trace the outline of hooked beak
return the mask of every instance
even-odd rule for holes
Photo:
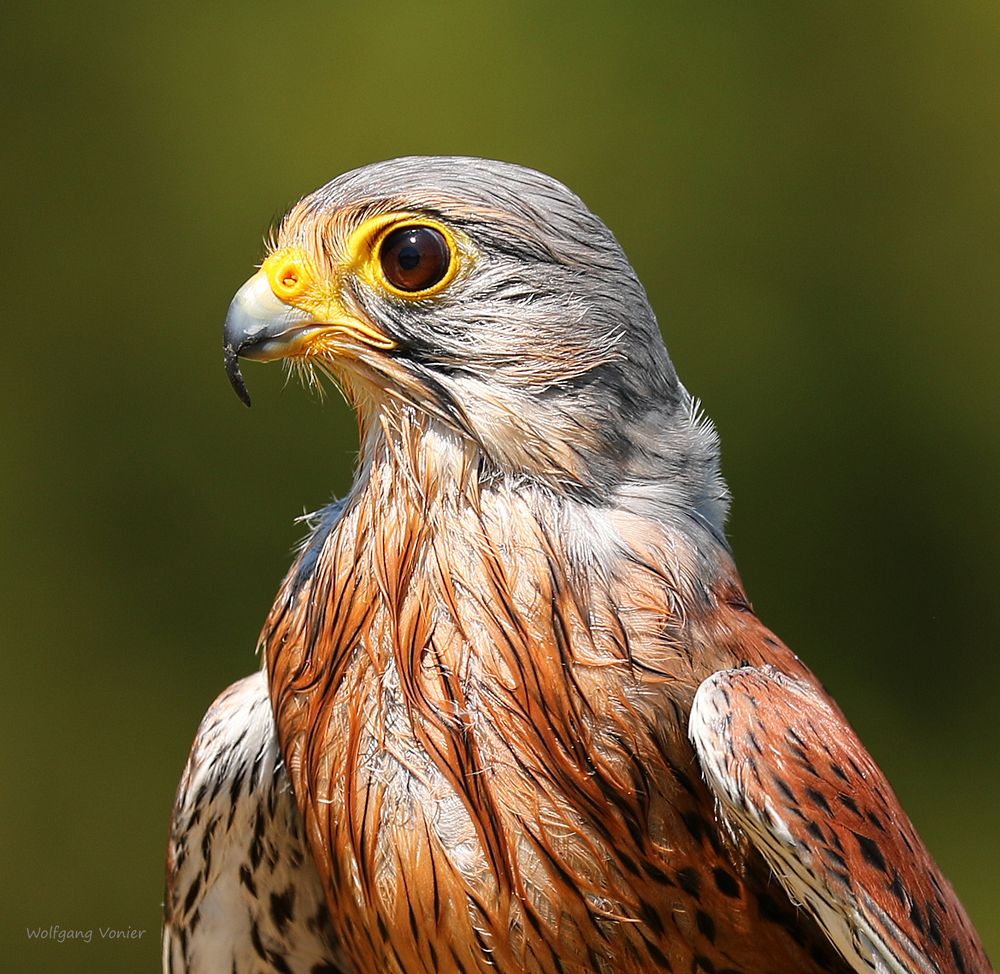
[[[249,407],[251,403],[250,395],[242,375],[238,359],[242,357],[262,361],[269,361],[285,357],[294,352],[296,346],[313,331],[323,327],[313,316],[280,300],[274,294],[266,274],[260,270],[238,290],[229,307],[224,326],[224,358],[226,373],[238,397]]]
[[[365,349],[384,352],[398,347],[396,340],[372,323],[348,312],[337,301],[318,303],[309,296],[308,289],[311,273],[306,259],[295,248],[285,248],[272,254],[259,271],[240,288],[230,304],[224,327],[224,359],[227,376],[240,399],[249,407],[250,397],[239,366],[239,358],[270,361],[282,358],[337,354],[358,357]],[[289,300],[281,300],[279,293]]]

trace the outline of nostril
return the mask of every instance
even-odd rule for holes
[[[261,269],[265,272],[275,297],[287,303],[291,303],[307,291],[311,279],[305,255],[297,248],[285,248],[270,255],[264,262]]]

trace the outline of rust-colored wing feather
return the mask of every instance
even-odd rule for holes
[[[993,971],[968,917],[916,833],[886,779],[842,715],[819,689],[766,666],[719,671],[701,685],[692,708],[689,730],[707,782],[717,798],[724,823],[760,851],[793,901],[807,908],[855,971],[903,974],[981,974]]]

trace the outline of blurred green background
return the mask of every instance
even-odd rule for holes
[[[296,198],[352,166],[405,153],[477,153],[546,169],[573,187],[616,231],[649,289],[682,376],[719,424],[735,503],[730,535],[757,610],[824,679],[874,752],[997,958],[1000,954],[1000,785],[998,711],[1000,395],[1000,7],[993,1],[866,3],[522,3],[111,3],[6,5],[1,46],[4,194],[2,619],[5,634],[0,953],[14,971],[126,971],[157,970],[163,848],[172,795],[200,715],[223,686],[255,668],[254,639],[301,530],[292,519],[346,488],[356,445],[352,417],[335,395],[321,405],[271,367],[247,366],[255,409],[241,407],[221,371],[220,326],[230,297],[258,260],[265,231]],[[27,926],[143,928],[143,940],[124,943],[29,943]]]

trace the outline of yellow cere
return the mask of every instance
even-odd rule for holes
[[[395,347],[396,342],[369,323],[347,313],[340,304],[337,279],[328,282],[315,273],[311,259],[305,249],[293,246],[278,249],[267,257],[261,266],[260,273],[264,274],[274,295],[280,300],[314,316],[317,325],[326,325],[330,330],[350,334],[370,346],[386,350]],[[324,329],[316,329],[303,340],[301,347],[308,354],[310,349],[325,350]]]
[[[261,269],[266,275],[272,290],[276,297],[289,304],[295,304],[297,298],[303,297],[309,290],[313,280],[309,258],[304,250],[294,247],[286,247],[273,252],[264,262]]]

